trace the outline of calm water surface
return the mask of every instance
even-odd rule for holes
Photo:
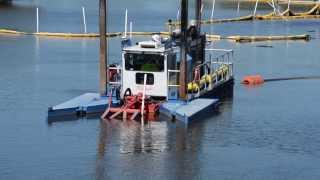
[[[205,26],[205,31],[224,35],[281,34],[298,34],[309,33],[314,38],[310,41],[270,42],[240,44],[224,41],[214,42],[216,48],[233,48],[235,52],[236,81],[233,98],[225,100],[218,111],[198,123],[185,127],[178,123],[166,122],[154,122],[143,128],[137,122],[106,121],[102,122],[98,119],[84,119],[48,124],[46,120],[47,108],[86,92],[96,92],[98,88],[98,39],[37,38],[32,36],[16,36],[0,35],[0,123],[0,179],[30,179],[34,180],[53,179],[222,179],[320,179],[320,149],[320,111],[320,80],[299,80],[267,83],[259,88],[247,88],[238,83],[244,75],[260,73],[267,78],[298,76],[320,75],[320,61],[319,21],[315,20],[295,21],[249,22]],[[98,1],[78,0],[63,1],[35,0],[15,0],[11,6],[0,7],[0,27],[8,28],[31,32],[35,30],[35,8],[40,7],[40,30],[54,32],[82,32],[81,19],[81,6],[85,6],[87,11],[88,31],[97,32]],[[158,31],[165,30],[164,22],[168,19],[176,17],[178,1],[134,0],[110,0],[110,8],[109,31],[123,31],[124,8],[128,8],[130,17],[134,22],[134,31]],[[118,37],[109,41],[110,58],[112,62],[120,62],[120,45]],[[235,9],[217,7],[215,17],[232,17],[237,15]],[[206,4],[205,17],[210,16],[210,4]],[[250,13],[251,9],[247,8],[239,13],[243,15]],[[262,48],[257,45],[267,45],[273,48]],[[266,9],[258,11],[263,13]]]

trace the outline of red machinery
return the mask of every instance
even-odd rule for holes
[[[116,118],[122,115],[122,119],[126,120],[129,116],[130,120],[135,120],[138,115],[148,116],[147,117],[148,120],[153,120],[155,119],[155,115],[159,112],[159,107],[160,107],[159,103],[155,102],[152,101],[149,97],[144,99],[145,108],[142,112],[143,97],[143,93],[139,93],[138,95],[126,96],[123,98],[124,102],[122,106],[120,107],[111,107],[111,95],[109,101],[109,106],[105,112],[101,117],[103,119],[107,118],[112,119]]]

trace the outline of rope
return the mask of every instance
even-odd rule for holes
[[[266,79],[263,81],[268,82],[282,81],[293,80],[316,80],[320,79],[320,76],[302,76],[300,77],[292,77],[276,78]]]

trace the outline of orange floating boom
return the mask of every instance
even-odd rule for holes
[[[242,84],[251,85],[260,85],[264,83],[265,82],[261,75],[252,75],[250,76],[245,76],[241,82]]]

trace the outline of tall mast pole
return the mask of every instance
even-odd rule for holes
[[[201,34],[201,28],[202,10],[202,0],[196,0],[196,5],[195,12],[197,36],[197,40],[196,47],[195,56],[193,62],[196,63],[192,65],[195,66],[201,64],[202,64],[203,60],[202,53],[203,50],[201,49],[203,48],[202,46],[203,44],[198,41],[202,39],[200,38]]]
[[[201,29],[201,13],[202,15],[201,11],[202,5],[202,0],[196,0],[196,7],[195,11],[196,19],[196,26],[198,34],[199,36]]]
[[[187,62],[186,64],[187,58],[187,39],[188,19],[188,0],[181,0],[181,19],[181,45],[180,58],[181,58],[180,62],[180,66],[179,87],[179,91],[180,99],[182,100],[186,100],[187,98],[187,91],[186,87],[187,81]]]
[[[107,87],[107,74],[109,73],[106,73],[107,69],[107,61],[108,63],[107,56],[107,43],[106,34],[107,14],[106,10],[107,4],[107,0],[100,0],[99,5],[99,22],[100,42],[100,50],[99,63],[100,61],[99,68],[100,77],[99,79],[100,83],[99,84],[99,89],[100,95],[106,95]]]

